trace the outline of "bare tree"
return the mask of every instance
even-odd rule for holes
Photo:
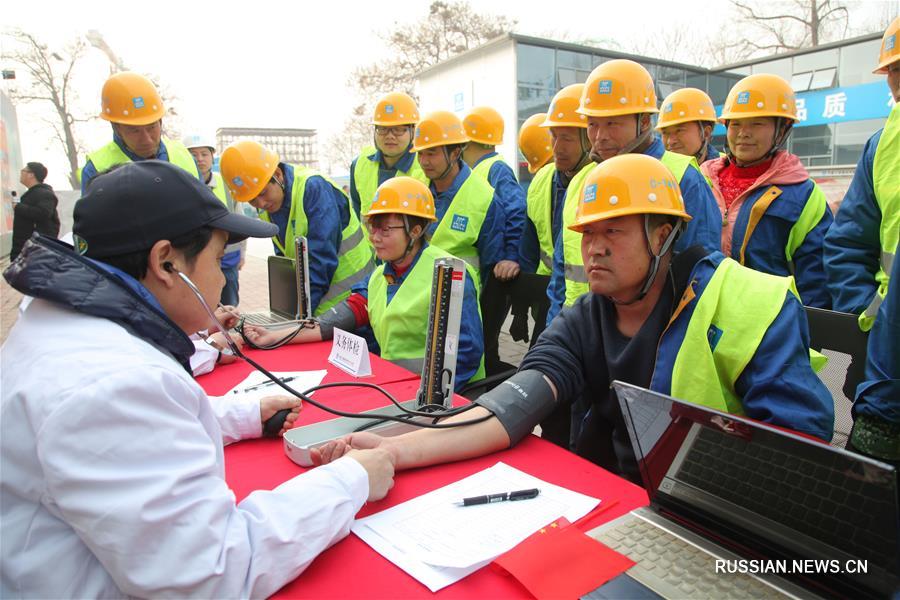
[[[354,108],[351,116],[347,118],[340,133],[329,138],[325,145],[324,154],[328,163],[329,170],[334,172],[336,168],[348,168],[352,161],[359,153],[362,148],[373,143],[372,136],[372,128],[369,122],[369,113],[365,104],[359,104]]]
[[[76,134],[75,124],[89,120],[94,117],[82,115],[77,111],[77,96],[74,91],[73,78],[76,67],[88,47],[80,36],[60,51],[51,50],[32,34],[16,29],[4,34],[12,43],[13,48],[3,53],[3,59],[21,65],[29,75],[28,88],[11,92],[13,98],[20,102],[49,102],[52,106],[52,117],[44,117],[43,121],[50,127],[66,153],[70,169],[69,180],[74,189],[78,189],[78,178],[79,151],[83,151]]]
[[[466,0],[433,0],[426,16],[414,22],[403,24],[395,23],[393,27],[379,36],[390,50],[391,59],[355,69],[347,83],[350,88],[357,91],[361,102],[354,110],[343,131],[335,137],[348,140],[330,139],[326,145],[326,156],[331,164],[348,164],[346,146],[359,140],[351,139],[365,129],[365,143],[371,143],[371,129],[367,121],[376,98],[391,91],[402,91],[412,94],[417,73],[511,30],[516,22],[505,17],[476,13]],[[356,144],[349,152],[350,159],[360,150]]]
[[[754,36],[747,32],[741,37],[739,45],[753,52],[766,52],[775,53],[817,46],[830,40],[845,37],[849,29],[849,12],[845,2],[838,0],[796,0],[761,3],[752,3],[745,0],[731,0],[731,4],[737,11],[742,22],[763,33],[765,37],[757,41]]]

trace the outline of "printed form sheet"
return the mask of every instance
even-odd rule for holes
[[[459,580],[490,562],[547,524],[561,517],[573,522],[585,515],[599,504],[599,500],[543,481],[502,463],[498,463],[492,467],[444,487],[384,511],[356,521],[351,530],[374,549],[432,590],[436,591]],[[541,493],[534,499],[462,507],[458,504],[463,498],[525,489],[538,488]]]

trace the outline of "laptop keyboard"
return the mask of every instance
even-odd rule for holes
[[[715,557],[701,549],[643,519],[632,517],[611,528],[591,531],[590,535],[614,550],[634,560],[637,564],[627,571],[628,575],[666,598],[730,598],[737,599],[786,597],[777,590],[746,574],[717,574],[715,568]]]
[[[893,541],[884,535],[890,529],[871,525],[878,522],[888,523],[893,514],[891,504],[880,498],[880,488],[849,471],[839,455],[831,455],[832,464],[814,463],[801,457],[756,444],[750,444],[739,438],[704,427],[675,478],[855,556],[880,562],[897,552]],[[865,519],[857,523],[852,519]]]

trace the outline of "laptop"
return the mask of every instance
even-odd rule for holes
[[[244,321],[251,324],[267,326],[292,324],[297,320],[299,311],[297,287],[297,276],[294,260],[281,256],[269,256],[267,261],[269,301],[269,311],[256,312],[243,314]]]
[[[890,597],[900,591],[900,521],[895,467],[768,425],[685,402],[621,382],[613,383],[650,504],[590,531],[590,535],[638,563],[626,573],[584,597],[594,599],[615,597],[716,598],[770,597]]]

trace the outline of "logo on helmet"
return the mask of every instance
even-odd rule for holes
[[[134,108],[137,109],[144,108],[145,104],[143,97],[133,97],[132,100]]]
[[[649,181],[650,188],[654,189],[658,187],[665,187],[673,190],[676,186],[676,184],[673,180],[665,179],[656,180],[652,178]]]
[[[663,112],[666,113],[672,112],[673,108],[673,104],[671,103],[665,104]]]
[[[888,51],[894,49],[896,41],[896,34],[892,34],[892,35],[887,37],[884,44],[884,51]]]
[[[750,100],[750,91],[743,91],[738,94],[736,102],[738,104],[748,104]]]
[[[601,80],[598,84],[598,94],[612,94],[612,80]]]
[[[592,202],[596,200],[597,188],[597,184],[591,184],[586,186],[583,193],[583,203],[587,203]]]
[[[85,255],[88,249],[88,245],[86,240],[81,237],[77,235],[73,234],[73,239],[76,251],[80,255]]]
[[[387,104],[384,109],[386,114],[392,114],[394,111],[394,106],[391,104]]]
[[[232,182],[236,188],[239,188],[244,186],[244,182],[240,176],[235,176],[237,177],[232,178]]]

